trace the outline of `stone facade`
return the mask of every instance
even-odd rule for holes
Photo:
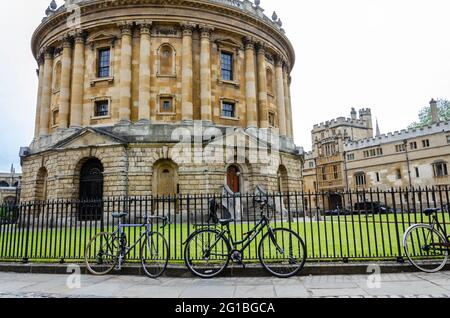
[[[16,201],[17,191],[20,186],[21,182],[21,173],[15,173],[12,168],[10,173],[0,173],[0,204],[11,202]]]
[[[323,197],[328,199],[311,202],[312,206],[318,204],[327,209],[333,209],[343,206],[341,193],[350,191],[357,192],[373,190],[388,191],[395,189],[411,189],[440,188],[445,190],[450,184],[449,168],[450,154],[450,124],[446,122],[440,122],[436,115],[432,125],[419,128],[400,131],[381,135],[377,123],[376,136],[373,138],[373,129],[365,120],[370,113],[367,109],[360,111],[360,119],[355,121],[355,114],[352,110],[352,119],[339,119],[315,126],[312,133],[314,144],[313,151],[306,154],[303,170],[304,182],[304,189],[308,192],[315,192],[326,193]],[[385,198],[387,204],[393,204],[391,196]],[[336,147],[327,147],[330,143]],[[443,199],[446,203],[448,198]]]
[[[184,1],[128,0],[124,1],[76,1],[80,14],[79,24],[71,25],[72,3],[51,10],[33,35],[32,46],[38,65],[39,82],[35,136],[30,147],[22,149],[23,183],[21,196],[23,201],[62,198],[79,199],[85,164],[90,164],[102,170],[100,179],[85,177],[94,182],[102,179],[103,197],[122,196],[216,192],[231,180],[227,170],[234,164],[239,172],[232,177],[239,181],[239,192],[252,192],[258,184],[270,191],[297,191],[301,189],[301,157],[293,141],[293,132],[290,90],[290,73],[295,61],[295,53],[281,26],[281,21],[267,18],[260,7],[248,1]],[[229,153],[233,160],[238,152],[250,153],[252,138],[266,147],[270,163],[247,157],[233,162],[226,155],[222,161],[211,162],[199,154],[210,148]],[[186,140],[180,140],[180,134],[193,140],[191,160],[177,158],[174,154]],[[230,135],[246,140],[243,145],[228,147],[227,139]],[[277,136],[278,141],[267,143],[261,135]],[[212,130],[214,137],[225,141],[218,145],[209,138]]]

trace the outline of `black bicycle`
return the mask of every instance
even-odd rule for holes
[[[235,221],[230,216],[226,219],[219,219],[217,216],[217,203],[210,204],[210,221],[215,225],[202,228],[196,231],[189,237],[185,243],[185,262],[190,271],[195,275],[202,278],[211,278],[216,277],[222,273],[228,266],[231,261],[237,264],[243,265],[243,256],[244,252],[258,236],[265,228],[267,231],[260,242],[258,252],[260,262],[267,271],[273,275],[280,278],[286,278],[294,276],[301,271],[305,264],[306,260],[306,248],[304,242],[297,233],[285,228],[279,228],[273,229],[270,225],[270,220],[265,213],[266,201],[261,205],[261,218],[254,228],[247,233],[243,233],[244,239],[241,241],[235,241],[231,233],[230,224]],[[221,230],[217,229],[217,226],[221,226]],[[241,246],[240,250],[237,246]]]
[[[410,227],[405,233],[403,241],[403,246],[406,254],[411,264],[421,271],[429,273],[434,273],[443,269],[447,263],[449,257],[450,247],[450,238],[446,233],[445,229],[439,221],[437,214],[440,210],[432,208],[422,211],[425,215],[432,218],[431,224],[417,224]]]
[[[85,253],[85,260],[88,271],[94,275],[107,275],[115,269],[120,271],[131,251],[139,246],[141,263],[145,274],[151,278],[157,278],[164,274],[167,267],[170,256],[169,246],[165,238],[160,232],[152,230],[152,225],[154,221],[162,221],[164,227],[170,222],[167,217],[152,216],[146,217],[146,224],[123,224],[122,219],[129,215],[126,213],[113,213],[112,216],[119,220],[119,224],[115,231],[111,233],[105,232],[99,233],[93,237],[87,246]],[[124,228],[146,228],[142,232],[138,240],[129,248],[128,241]]]

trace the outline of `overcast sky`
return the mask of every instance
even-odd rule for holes
[[[348,116],[351,108],[371,107],[374,116],[379,120],[382,133],[402,129],[415,120],[418,112],[432,98],[450,98],[450,49],[449,24],[450,1],[446,0],[262,0],[261,5],[269,16],[276,10],[296,50],[297,58],[293,75],[292,100],[296,143],[308,150],[311,146],[310,133],[313,125],[339,116]],[[39,23],[50,0],[17,0],[6,2],[0,12],[0,22],[3,44],[0,50],[0,118],[1,131],[0,138],[0,171],[8,171],[12,162],[19,168],[18,147],[29,145],[33,137],[37,87],[36,64],[30,50],[31,35]]]

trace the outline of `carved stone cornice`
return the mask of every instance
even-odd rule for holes
[[[255,42],[253,38],[251,37],[244,37],[243,40],[244,45],[245,49],[249,49],[254,50],[255,48]]]
[[[193,32],[197,25],[194,23],[181,23],[180,25],[182,29],[183,36],[192,36]]]
[[[199,28],[201,34],[201,38],[205,38],[210,39],[211,35],[214,30],[214,28],[210,26],[206,25],[200,25]]]
[[[136,21],[136,25],[139,29],[140,34],[147,34],[151,35],[152,29],[152,24],[153,22],[149,20],[138,20],[140,21]]]
[[[255,47],[257,51],[258,54],[262,54],[265,55],[266,53],[267,46],[266,45],[264,42],[257,42],[255,45]]]
[[[122,36],[126,35],[131,36],[132,36],[133,32],[133,22],[131,21],[125,21],[117,23],[117,25],[120,29]]]

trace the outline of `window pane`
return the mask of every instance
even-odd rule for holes
[[[229,103],[223,103],[222,108],[222,113],[224,117],[236,118],[235,117],[235,104]]]
[[[108,108],[109,104],[108,101],[97,101],[95,104],[95,117],[101,117],[108,116]]]
[[[101,49],[103,50],[99,50],[98,57],[98,77],[109,77],[110,75],[110,49]]]
[[[233,56],[231,53],[227,53],[223,52],[222,54],[221,52],[221,59],[222,79],[225,80],[229,80],[229,81],[233,80]]]

